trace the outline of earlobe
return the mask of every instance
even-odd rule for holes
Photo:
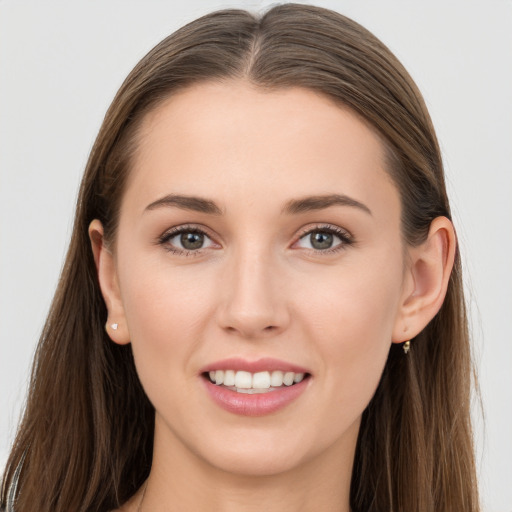
[[[445,217],[438,217],[432,221],[427,238],[422,244],[409,250],[410,260],[406,278],[408,285],[404,287],[404,294],[391,340],[395,343],[400,343],[408,340],[419,334],[438,312],[442,305],[446,294],[449,280],[455,258],[456,240],[455,232],[451,221]]]
[[[89,235],[95,263],[97,271],[97,275],[102,295],[108,311],[108,318],[105,327],[107,333],[112,340],[118,344],[126,344],[130,342],[130,338],[127,325],[119,288],[114,257],[111,251],[105,243],[103,226],[99,220],[94,219],[89,226]]]

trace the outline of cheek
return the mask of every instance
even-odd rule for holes
[[[205,286],[209,281],[202,276],[191,272],[171,268],[160,261],[150,258],[144,259],[140,257],[122,261],[119,267],[122,300],[130,335],[135,361],[142,382],[155,380],[163,375],[168,379],[180,385],[184,378],[196,376],[188,365],[201,339],[199,335],[209,307]],[[178,369],[181,376],[178,383]]]
[[[312,328],[325,340],[343,340],[347,345],[342,352],[349,346],[371,349],[371,346],[391,342],[391,335],[398,309],[402,290],[402,268],[400,264],[401,257],[393,252],[381,261],[375,256],[343,266],[330,272],[311,274],[303,284],[301,292],[297,289],[292,292],[301,295],[300,304],[302,315],[310,319]],[[386,265],[385,260],[391,261],[394,265]]]
[[[348,410],[353,417],[345,419],[354,420],[366,407],[378,386],[391,344],[391,338],[401,294],[401,282],[402,276],[400,267],[389,269],[385,273],[377,264],[351,272],[325,283],[322,292],[305,294],[302,302],[310,322],[301,327],[308,332],[308,337],[315,339],[318,352],[320,356],[320,374],[332,400],[330,404],[334,406],[328,414],[333,422],[338,421],[340,414],[346,414]]]

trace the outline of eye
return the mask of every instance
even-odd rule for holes
[[[166,249],[172,252],[179,253],[185,253],[198,252],[202,249],[215,246],[216,245],[208,235],[203,231],[197,228],[184,227],[179,227],[165,233],[159,238],[159,243],[165,246]]]
[[[321,252],[332,252],[342,248],[353,243],[352,237],[345,231],[339,228],[331,227],[319,227],[308,231],[303,235],[300,238],[296,244],[299,247]]]

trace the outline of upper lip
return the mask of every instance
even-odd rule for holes
[[[217,361],[207,365],[200,370],[200,373],[206,373],[217,370],[225,370],[246,371],[251,373],[255,373],[265,371],[278,371],[300,373],[310,373],[307,369],[295,364],[273,358],[262,358],[252,361],[237,357],[233,357]]]

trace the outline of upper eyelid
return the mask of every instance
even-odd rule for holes
[[[167,245],[172,246],[169,241],[182,233],[193,232],[201,233],[213,243],[219,245],[219,243],[214,236],[212,236],[207,228],[199,225],[191,224],[185,224],[172,227],[166,230],[156,239],[155,243],[162,246]],[[191,254],[193,253],[198,254],[210,247],[201,248],[194,250],[189,250],[179,247],[175,247],[172,252],[180,252],[184,254]]]
[[[159,239],[165,238],[172,237],[184,232],[198,232],[203,234],[213,239],[215,238],[211,233],[209,229],[204,226],[195,224],[183,224],[185,225],[180,225],[172,227],[166,230],[160,235]]]
[[[214,244],[218,244],[214,237],[209,234],[209,230],[204,227],[199,227],[198,225],[190,224],[185,224],[172,227],[163,232],[156,240],[156,245],[164,247],[166,251],[174,253],[183,256],[200,256],[204,250],[210,249],[212,247],[203,247],[196,249],[187,249],[178,247],[170,243],[171,240],[183,233],[189,233],[194,232],[202,234]]]
[[[298,240],[306,235],[316,231],[329,231],[335,234],[339,235],[343,235],[347,238],[352,239],[354,238],[351,232],[345,228],[336,225],[324,223],[319,223],[319,224],[312,226],[305,227],[300,230],[298,236]]]
[[[293,237],[294,239],[291,245],[293,245],[309,234],[316,231],[328,231],[338,236],[341,236],[353,241],[354,237],[350,231],[337,225],[326,223],[319,223],[315,224],[310,224],[299,229],[296,235]],[[215,243],[219,243],[216,236],[212,234],[210,230],[205,226],[198,224],[183,224],[168,229],[161,234],[158,238],[159,242],[166,241],[183,232],[198,232],[203,234],[209,238]]]
[[[332,224],[326,223],[314,223],[301,228],[298,231],[298,236],[303,236],[303,235],[313,231],[328,230],[343,232],[350,236],[352,236],[350,232],[345,228]],[[198,224],[183,224],[169,228],[162,233],[162,236],[169,234],[184,232],[191,231],[189,232],[197,231],[209,235],[211,230],[205,226]]]

